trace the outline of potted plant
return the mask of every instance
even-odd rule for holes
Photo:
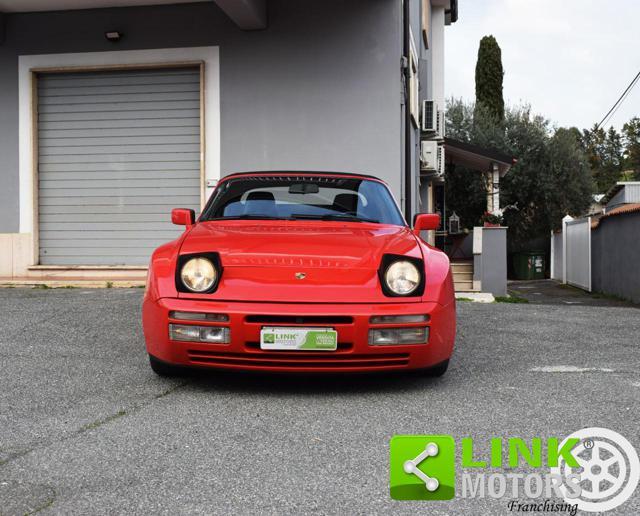
[[[492,213],[487,211],[486,211],[482,217],[482,220],[484,227],[500,227],[503,222],[503,216],[501,210],[497,210]]]

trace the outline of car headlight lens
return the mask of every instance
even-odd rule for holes
[[[180,274],[181,279],[186,288],[194,292],[204,292],[210,289],[214,284],[217,278],[217,272],[215,267],[209,259],[201,257],[197,257],[189,260],[183,265]]]
[[[387,269],[384,276],[386,284],[391,291],[398,295],[408,295],[415,291],[420,284],[421,276],[420,271],[412,262],[404,260],[400,260],[391,264]]]
[[[198,342],[221,344],[226,344],[230,343],[230,328],[215,326],[195,326],[189,325],[169,324],[169,338],[175,341]]]

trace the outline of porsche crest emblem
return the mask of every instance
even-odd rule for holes
[[[299,280],[302,280],[306,278],[306,273],[302,272],[296,272],[295,274],[295,278]]]

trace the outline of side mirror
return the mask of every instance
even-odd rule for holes
[[[172,210],[171,215],[171,219],[173,224],[178,225],[190,226],[194,224],[195,220],[195,214],[194,210],[190,209],[181,208],[177,208]]]
[[[435,213],[431,213],[427,214],[416,214],[414,217],[413,226],[413,230],[414,234],[419,235],[421,231],[430,230],[437,230],[440,226],[440,215]]]

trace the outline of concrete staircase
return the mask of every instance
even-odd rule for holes
[[[479,289],[474,289],[473,280],[473,262],[470,260],[461,260],[457,261],[451,261],[451,267],[453,276],[455,291],[458,292],[475,292]]]

